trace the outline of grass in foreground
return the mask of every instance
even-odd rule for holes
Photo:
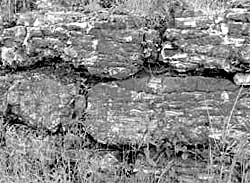
[[[242,122],[238,121],[234,118],[234,112],[240,97],[242,93],[243,85],[239,91],[238,95],[237,95],[231,110],[229,114],[223,118],[220,132],[216,132],[216,128],[214,124],[218,123],[218,121],[213,121],[210,116],[207,110],[209,120],[210,128],[210,148],[208,166],[208,174],[213,178],[210,182],[226,183],[237,182],[246,183],[250,181],[250,174],[249,170],[250,166],[250,158],[249,154],[250,150],[249,134],[249,121],[243,121],[243,124],[242,129],[239,130],[237,126]]]

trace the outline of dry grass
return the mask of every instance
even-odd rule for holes
[[[131,12],[141,13],[150,12],[151,7],[152,8],[157,9],[163,8],[160,6],[167,6],[163,4],[169,4],[169,3],[177,1],[182,2],[188,6],[188,8],[192,9],[197,12],[199,12],[199,11],[206,15],[216,15],[219,13],[224,11],[227,7],[229,0],[191,0],[193,1],[185,0],[127,0],[126,4],[125,2],[125,7]]]
[[[152,0],[127,0],[127,2],[123,5],[121,5],[125,7],[125,8],[129,10],[129,12],[136,13],[145,13],[149,12],[151,8],[152,8],[154,4]]]
[[[217,0],[213,1],[209,0],[193,0],[191,1],[185,0],[187,4],[191,6],[195,11],[199,11],[203,12],[206,15],[217,15],[219,13],[223,12],[227,7],[229,0]]]
[[[26,151],[14,151],[16,150],[9,151],[5,149],[0,149],[0,182],[9,183],[24,183],[22,182],[31,183],[80,183],[121,182],[147,183],[156,182],[165,182],[167,178],[163,177],[164,173],[160,176],[160,181],[159,179],[159,175],[155,175],[154,173],[145,173],[141,172],[136,175],[129,175],[129,166],[125,163],[118,163],[116,162],[111,165],[108,161],[116,161],[111,154],[107,154],[103,157],[102,153],[88,150],[79,150],[77,153],[78,157],[72,164],[72,159],[66,156],[67,151],[63,151],[58,155],[58,159],[55,159],[58,163],[53,164],[53,168],[45,161],[47,157],[43,156],[29,157]]]
[[[42,2],[50,2],[55,5],[66,7],[70,9],[74,8],[85,7],[89,8],[91,10],[98,10],[102,7],[99,4],[101,0],[73,0],[69,1],[65,0],[2,0],[0,3],[0,9],[2,13],[8,15],[9,19],[11,16],[12,18],[14,13],[25,11],[31,11],[32,9],[36,9],[37,5]],[[125,0],[113,0],[111,4],[118,8],[124,8],[130,12],[137,13],[150,13],[150,9],[159,9],[163,6],[167,6],[163,4],[168,4],[168,2],[181,1],[181,0]],[[192,9],[196,11],[200,11],[206,14],[214,14],[223,11],[226,7],[226,5],[229,0],[196,0],[190,1],[186,0],[182,0],[184,2]],[[101,4],[107,4],[108,1],[102,0],[104,3]]]
[[[228,116],[224,116],[224,120],[222,122],[223,125],[220,133],[215,134],[214,129],[213,122],[210,115],[208,110],[207,112],[210,126],[210,141],[208,169],[208,173],[212,179],[210,182],[226,183],[237,182],[246,183],[250,181],[249,166],[250,161],[249,152],[250,148],[250,144],[248,140],[248,133],[235,130],[235,125],[231,122],[233,122],[233,115],[240,97],[242,93],[243,87],[242,85],[235,99],[235,100],[231,110]]]

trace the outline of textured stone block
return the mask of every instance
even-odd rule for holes
[[[175,20],[176,28],[187,29],[191,28],[204,29],[208,29],[213,22],[211,21],[213,20],[208,17],[204,16],[204,17],[203,16],[199,17],[194,17],[180,18],[176,18]]]
[[[85,96],[79,95],[79,89],[77,85],[71,84],[66,85],[59,81],[47,76],[33,73],[34,74],[13,78],[15,79],[13,83],[6,92],[5,111],[3,111],[5,115],[14,115],[18,117],[25,124],[30,127],[46,129],[50,131],[56,131],[59,125],[65,125],[69,123],[75,118],[80,118],[85,109],[86,105],[86,101]]]
[[[87,68],[90,74],[97,75],[104,77],[110,77],[123,78],[135,74],[143,66],[145,53],[141,42],[147,43],[147,56],[152,60],[156,59],[155,42],[159,42],[159,33],[155,30],[140,29],[145,23],[142,18],[125,15],[121,16],[102,13],[96,14],[93,19],[85,14],[73,13],[69,14],[60,12],[49,13],[45,13],[43,18],[40,12],[35,12],[32,18],[25,14],[19,17],[17,23],[19,26],[4,30],[0,40],[1,46],[1,53],[2,69],[9,68],[13,69],[32,66],[38,62],[45,60],[57,58],[61,58],[63,62],[71,62],[77,68],[80,66]]]
[[[250,34],[250,25],[249,23],[235,22],[230,22],[226,25],[228,25],[229,32],[227,33],[230,35],[239,37],[242,36],[246,36]]]
[[[229,111],[233,104],[239,88],[229,81],[223,79],[219,79],[199,77],[188,77],[184,78],[178,77],[167,77],[161,76],[156,77],[126,80],[121,82],[103,84],[99,84],[93,87],[89,92],[88,107],[86,111],[89,115],[86,121],[88,127],[88,131],[97,139],[108,142],[118,142],[122,141],[139,142],[144,141],[145,136],[149,137],[152,141],[157,141],[160,139],[170,139],[176,134],[182,134],[184,138],[188,139],[193,143],[206,141],[209,133],[206,125],[208,122],[208,110],[210,115],[218,117],[222,115],[221,111]],[[242,105],[242,113],[247,112],[248,108]],[[227,100],[224,96],[225,91],[227,94]]]

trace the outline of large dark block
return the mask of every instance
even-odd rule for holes
[[[208,124],[209,117],[219,118],[224,115],[228,115],[231,108],[238,93],[239,88],[228,80],[202,77],[167,77],[162,76],[158,77],[147,77],[139,79],[134,79],[113,83],[98,84],[91,89],[88,96],[88,107],[86,111],[88,115],[86,122],[88,131],[97,139],[108,142],[143,142],[146,136],[153,141],[157,141],[161,139],[171,139],[177,134],[181,134],[192,143],[201,143],[206,141],[209,133]],[[236,114],[242,117],[248,112],[248,108],[244,103],[239,102],[239,108],[236,109]]]

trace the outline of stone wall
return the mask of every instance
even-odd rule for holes
[[[250,24],[250,11],[247,7],[229,9],[224,14],[217,17],[201,16],[176,18],[174,26],[163,23],[161,17],[154,16],[142,17],[125,14],[111,14],[105,11],[85,14],[76,12],[32,12],[19,15],[14,25],[2,24],[0,39],[0,88],[0,110],[2,119],[2,144],[9,147],[22,148],[29,146],[36,148],[42,148],[46,145],[57,149],[62,142],[55,138],[64,134],[76,125],[81,125],[80,132],[87,135],[80,135],[72,132],[73,136],[63,138],[69,147],[76,145],[75,139],[83,141],[89,138],[89,147],[106,148],[121,150],[124,144],[141,144],[139,151],[144,151],[147,144],[151,144],[160,153],[164,151],[174,151],[175,142],[179,142],[181,147],[181,154],[186,153],[191,157],[198,152],[194,149],[199,146],[205,151],[208,147],[209,139],[219,140],[224,132],[226,127],[231,126],[230,134],[233,139],[238,141],[248,133],[250,98],[248,86],[250,82],[249,68],[250,48],[249,44]],[[49,138],[54,144],[41,143]],[[208,158],[206,152],[200,155],[204,159]],[[23,144],[19,139],[25,139]]]

